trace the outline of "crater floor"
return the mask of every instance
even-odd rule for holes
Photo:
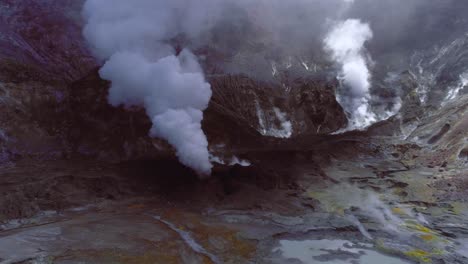
[[[343,136],[326,140],[309,150],[248,151],[242,155],[252,161],[252,167],[235,167],[220,170],[210,179],[201,182],[175,162],[140,162],[120,164],[104,164],[91,161],[64,160],[48,161],[22,161],[2,167],[3,219],[0,234],[0,257],[2,263],[377,263],[468,263],[468,234],[467,171],[460,165],[424,166],[432,156],[416,145],[392,138],[352,136]],[[270,168],[259,173],[255,164]]]

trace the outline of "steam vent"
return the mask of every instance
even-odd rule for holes
[[[468,264],[468,0],[11,0],[0,0],[0,264],[457,264]]]

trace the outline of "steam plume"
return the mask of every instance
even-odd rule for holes
[[[164,1],[142,0],[135,1],[119,0],[108,1],[104,0],[88,0],[85,4],[84,13],[87,23],[83,33],[92,46],[97,56],[106,61],[100,72],[101,77],[112,82],[108,97],[109,103],[115,106],[144,106],[148,115],[153,122],[153,126],[150,132],[151,136],[163,138],[175,147],[179,160],[184,164],[194,169],[201,175],[210,175],[212,166],[209,159],[207,139],[202,130],[203,111],[207,108],[211,95],[210,85],[206,81],[201,68],[195,56],[188,50],[184,50],[177,55],[174,49],[166,43],[179,34],[196,35],[203,30],[209,16],[198,12],[196,7],[180,8],[190,4],[185,1]]]
[[[340,99],[341,102],[347,111],[351,114],[351,128],[362,128],[367,126],[376,120],[375,115],[369,110],[370,88],[370,74],[365,57],[363,53],[365,43],[374,36],[368,24],[363,23],[359,20],[355,19],[349,19],[335,25],[325,39],[325,47],[332,55],[333,60],[341,65],[341,69],[340,78],[345,86],[349,88]]]
[[[467,9],[465,1],[453,0],[429,2],[425,0],[392,0],[199,0],[86,0],[83,13],[86,23],[84,34],[96,56],[105,63],[100,73],[103,78],[113,82],[109,94],[109,102],[113,105],[144,106],[153,124],[150,135],[165,139],[174,146],[181,161],[202,174],[209,174],[211,169],[207,147],[207,140],[201,128],[201,121],[211,96],[211,91],[199,62],[211,73],[245,74],[255,78],[266,76],[265,81],[272,81],[270,65],[288,58],[302,58],[297,63],[305,64],[309,73],[307,63],[318,65],[324,63],[321,50],[323,43],[341,69],[339,77],[345,87],[339,97],[341,103],[351,116],[351,129],[365,127],[377,119],[375,114],[369,109],[371,76],[365,54],[364,44],[374,37],[369,47],[377,62],[388,55],[394,56],[395,51],[408,50],[395,58],[392,71],[400,70],[409,52],[427,45],[427,39],[444,39],[451,30],[446,30],[443,9],[455,14],[450,20],[450,28],[456,27],[458,31],[465,30],[462,20]],[[350,19],[337,23],[331,31],[327,31],[327,20],[341,20],[345,17],[356,17],[370,22],[375,32],[375,38],[368,24],[356,19]],[[192,53],[199,54],[209,51],[205,59],[198,60]],[[376,69],[386,70],[387,65],[377,63]],[[422,30],[421,25],[428,25]]]

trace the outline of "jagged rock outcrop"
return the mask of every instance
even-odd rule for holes
[[[330,81],[319,79],[315,80],[302,81],[292,88],[290,93],[289,108],[292,116],[295,134],[329,134],[347,126],[348,121],[344,110],[337,101],[335,93],[339,83],[335,80]]]
[[[230,117],[238,124],[258,131],[266,136],[287,137],[305,134],[328,134],[346,126],[347,120],[343,109],[336,100],[335,91],[338,84],[337,80],[329,81],[324,79],[308,80],[298,80],[290,87],[286,89],[278,85],[257,81],[244,76],[219,76],[211,78],[213,97],[208,112],[215,111]],[[281,134],[282,130],[290,129],[290,135]],[[286,128],[284,123],[291,127]]]
[[[430,158],[427,165],[432,167],[441,166],[445,166],[448,164],[460,163],[465,166],[468,165],[464,156],[464,152],[468,145],[466,140],[468,136],[468,95],[464,95],[455,100],[431,114],[422,118],[417,128],[411,134],[408,139],[416,142],[421,145],[431,148],[428,155]]]

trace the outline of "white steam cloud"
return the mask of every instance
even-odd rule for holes
[[[100,72],[102,78],[111,81],[108,99],[113,106],[123,105],[127,107],[134,106],[144,106],[153,124],[149,135],[165,139],[175,148],[180,161],[204,176],[211,173],[212,165],[209,160],[208,141],[201,127],[203,112],[207,107],[212,94],[210,85],[206,81],[202,70],[195,56],[188,50],[183,50],[179,54],[167,43],[180,34],[195,36],[210,25],[210,16],[192,1],[166,1],[144,0],[133,1],[123,0],[86,0],[83,13],[87,23],[84,30],[84,35],[98,57],[106,61]]]
[[[302,17],[309,12],[322,13],[330,13],[334,6],[342,4],[341,0],[326,1],[320,0],[292,0],[286,4],[281,0],[153,0],[86,0],[83,11],[83,16],[86,22],[84,34],[96,57],[105,62],[100,72],[101,77],[111,82],[108,100],[114,106],[143,106],[154,124],[149,135],[165,139],[174,146],[180,161],[203,175],[211,174],[212,165],[209,159],[208,143],[201,127],[203,112],[207,107],[211,96],[211,90],[197,59],[189,49],[209,46],[213,41],[213,28],[223,35],[217,39],[230,39],[232,29],[222,31],[225,27],[242,25],[248,20],[265,33],[271,41],[281,47],[282,39],[291,39],[283,36],[284,32],[293,32],[297,44],[307,39],[301,26],[315,24],[296,17]],[[298,28],[293,31],[288,29]],[[230,45],[227,50],[231,51]]]
[[[247,56],[249,66],[259,70],[264,61],[281,61],[283,57],[310,54],[310,62],[323,57],[313,53],[322,47],[324,38],[326,50],[330,52],[334,61],[341,66],[340,78],[346,88],[339,97],[340,102],[351,116],[350,129],[366,127],[376,120],[376,116],[370,109],[370,73],[366,60],[364,44],[372,38],[373,34],[368,24],[356,19],[350,19],[337,23],[330,32],[326,31],[327,20],[340,20],[346,17],[358,17],[371,21],[376,32],[393,32],[394,34],[377,34],[374,43],[388,43],[387,38],[382,39],[382,35],[389,35],[394,42],[398,40],[399,32],[407,32],[405,26],[413,14],[407,10],[415,10],[428,1],[418,0],[409,9],[407,1],[361,0],[144,0],[86,0],[83,13],[86,23],[84,34],[94,53],[105,64],[100,72],[102,78],[110,81],[109,102],[115,106],[143,106],[154,124],[149,135],[165,139],[174,146],[181,162],[203,175],[210,174],[212,166],[209,159],[208,143],[200,124],[211,97],[211,89],[197,58],[192,52],[205,54],[206,50],[214,50],[215,57],[205,56],[206,69],[215,68],[226,73],[248,73],[257,77],[256,71],[236,69],[237,65],[228,61],[238,54]],[[284,131],[290,131],[288,122],[282,120]],[[212,65],[212,61],[219,53],[221,58]],[[381,8],[390,9],[394,12],[383,13]],[[252,56],[253,52],[260,57],[257,62]],[[374,20],[376,9],[380,18]],[[390,26],[384,21],[392,21]],[[380,19],[381,14],[387,19]]]
[[[349,19],[336,24],[325,38],[325,49],[331,53],[333,60],[341,66],[341,72],[339,77],[345,86],[349,89],[339,98],[343,106],[351,115],[351,120],[350,129],[357,129],[366,127],[376,121],[376,116],[369,108],[370,92],[369,94],[371,76],[364,53],[364,44],[374,36],[368,24],[364,23],[357,19]]]

